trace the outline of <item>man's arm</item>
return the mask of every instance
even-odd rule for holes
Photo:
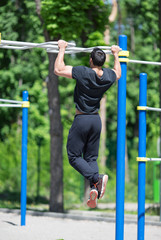
[[[72,66],[66,66],[64,62],[64,58],[65,50],[68,44],[67,42],[63,40],[59,40],[58,42],[59,52],[56,59],[54,67],[54,73],[59,76],[70,78],[72,78]]]
[[[111,51],[114,56],[114,65],[113,70],[115,71],[117,78],[117,80],[120,79],[121,75],[121,68],[119,60],[119,58],[118,54],[120,50],[119,46],[114,45],[111,47]]]

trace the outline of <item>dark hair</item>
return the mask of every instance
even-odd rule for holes
[[[106,59],[106,54],[103,52],[105,51],[103,51],[99,48],[94,48],[92,52],[91,53],[90,58],[91,56],[94,65],[97,66],[103,66],[104,63]]]

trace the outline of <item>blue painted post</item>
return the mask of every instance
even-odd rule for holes
[[[144,238],[144,233],[145,215],[145,186],[146,170],[146,166],[145,162],[139,162],[138,165],[138,240],[143,240]],[[139,157],[146,157],[146,111],[140,110],[139,113]],[[140,83],[139,102],[139,106],[146,106],[147,104],[147,74],[145,73],[141,73],[140,76]]]
[[[126,81],[127,63],[125,62],[121,62],[121,69],[122,73],[121,77],[118,82],[118,103],[117,124],[117,159],[116,180],[116,236],[115,240],[123,240],[124,238],[124,202],[125,180],[125,145],[126,123]],[[123,50],[127,50],[127,36],[123,35],[119,35],[119,45],[122,49]]]
[[[24,104],[23,108],[22,113],[22,145],[21,162],[21,226],[24,226],[26,223],[26,201],[27,183],[27,144],[28,126],[28,107],[27,105],[25,106]],[[28,93],[27,91],[23,91],[23,99],[24,103],[27,101],[28,101]]]

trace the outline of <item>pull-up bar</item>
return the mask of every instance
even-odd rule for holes
[[[1,40],[1,32],[0,35],[0,48],[5,49],[23,50],[25,50],[35,48],[40,48],[47,49],[45,50],[49,53],[57,53],[59,52],[58,43],[57,41],[52,41],[41,43],[37,43],[25,42],[17,41]],[[72,42],[69,42],[65,52],[67,54],[78,53],[83,52],[90,53],[95,47],[84,48],[80,47],[76,47],[76,44]],[[111,47],[109,46],[95,46],[101,49],[107,54],[111,54]],[[120,50],[122,50],[121,48]]]
[[[49,53],[57,53],[59,52],[58,43],[59,42],[53,41],[41,43],[39,43],[23,42],[15,41],[1,40],[0,43],[0,48],[5,49],[23,50],[25,50],[35,48],[40,48],[47,49],[45,50]],[[71,43],[69,42],[65,52],[67,54],[77,53],[84,52],[89,53],[96,47],[85,48],[77,47],[76,48],[75,43]],[[107,54],[111,54],[111,47],[109,46],[95,46],[101,49]]]
[[[17,41],[1,40],[1,32],[0,34],[0,48],[5,49],[21,50],[25,50],[35,48],[40,48],[44,49],[49,53],[57,53],[59,52],[58,43],[57,41],[52,41],[41,43],[37,43],[25,42]],[[111,47],[109,46],[98,46],[86,48],[78,47],[76,47],[76,44],[72,42],[68,42],[68,45],[65,51],[66,54],[80,53],[82,52],[86,53],[90,53],[95,47],[97,47],[101,49],[107,54],[111,54]],[[143,64],[156,65],[161,65],[161,62],[144,61],[138,60],[134,60],[126,58],[129,56],[129,51],[125,50],[122,51],[121,47],[120,49],[119,56],[121,56],[119,59],[120,62],[133,63]]]

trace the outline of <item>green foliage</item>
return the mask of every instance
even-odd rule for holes
[[[39,139],[43,140],[41,148],[41,187],[40,194],[47,196],[49,195],[50,169],[49,158],[50,160],[49,147],[49,129],[48,108],[47,93],[45,83],[45,79],[47,75],[47,68],[48,64],[47,59],[46,52],[40,49],[21,51],[1,49],[0,54],[0,86],[1,92],[0,97],[5,99],[22,100],[22,90],[29,90],[29,100],[32,106],[29,108],[28,133],[28,195],[36,197],[37,167],[38,149]],[[20,192],[21,174],[21,134],[22,122],[21,117],[22,113],[22,109],[6,108],[0,108],[0,141],[1,149],[0,154],[1,158],[0,171],[0,192],[7,190],[13,192],[13,191]],[[13,40],[37,42],[43,42],[42,30],[38,16],[35,13],[35,3],[30,0],[16,1],[9,1],[2,7],[0,7],[0,26],[2,35],[2,39],[9,40]]]
[[[67,40],[75,40],[83,34],[86,39],[88,34],[93,32],[97,29],[102,32],[104,29],[108,21],[107,8],[103,0],[95,0],[97,1],[91,0],[86,1],[84,0],[75,1],[63,0],[57,1],[47,0],[43,0],[42,3],[42,10],[41,10],[43,18],[45,21],[45,26],[49,32],[51,36],[56,39],[63,38]]]

